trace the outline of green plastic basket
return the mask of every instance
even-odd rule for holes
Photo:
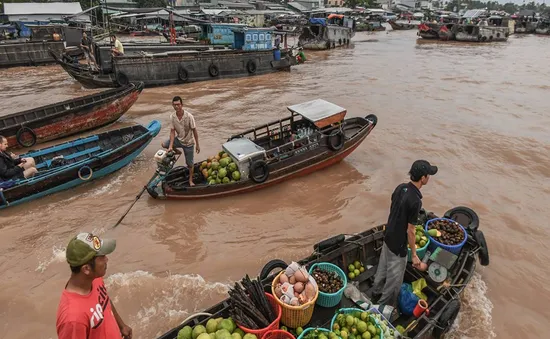
[[[330,330],[332,330],[333,326],[336,321],[338,315],[341,314],[350,314],[357,311],[360,312],[366,312],[366,311],[362,309],[352,308],[342,308],[337,311],[333,317],[330,326]],[[382,339],[384,338],[384,334],[380,325],[378,321],[375,317],[370,314],[369,313],[369,318],[372,319],[375,324],[375,327],[380,330],[379,338]]]
[[[313,270],[318,267],[320,269],[324,271],[332,272],[336,272],[343,282],[343,287],[335,293],[326,293],[319,291],[319,296],[316,302],[319,306],[326,307],[333,307],[339,304],[342,298],[344,290],[347,285],[347,278],[345,273],[337,266],[333,264],[325,262],[317,263],[311,266],[309,270],[309,274],[312,275]]]
[[[303,339],[305,335],[309,332],[316,330],[319,330],[320,332],[324,332],[328,335],[331,331],[324,328],[316,327],[311,327],[306,329],[298,336],[298,338],[296,339]]]

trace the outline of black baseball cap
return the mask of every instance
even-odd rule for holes
[[[428,161],[424,160],[418,160],[413,163],[409,172],[410,175],[414,177],[419,178],[426,175],[434,175],[438,172],[438,167],[436,166],[432,166]]]

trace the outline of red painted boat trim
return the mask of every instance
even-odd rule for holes
[[[132,93],[103,105],[98,108],[92,108],[89,113],[75,117],[72,115],[68,115],[61,120],[53,123],[33,130],[35,132],[37,140],[36,143],[40,143],[60,138],[106,125],[119,119],[137,100],[141,91],[135,89]],[[7,137],[9,147],[19,147],[15,136]]]
[[[320,162],[303,168],[297,171],[267,181],[261,184],[258,184],[242,188],[208,194],[192,195],[176,195],[165,192],[165,199],[176,200],[191,200],[208,198],[221,197],[258,190],[275,184],[284,181],[294,178],[309,174],[316,171],[332,165],[341,161],[357,148],[368,135],[369,135],[373,128],[373,127],[351,146],[341,153],[337,153],[332,157]]]

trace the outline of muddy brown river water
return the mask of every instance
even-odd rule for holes
[[[163,125],[161,132],[135,161],[112,176],[26,204],[0,211],[0,338],[55,338],[55,315],[59,298],[70,272],[64,260],[64,248],[71,236],[82,231],[92,231],[117,239],[117,250],[110,256],[106,282],[109,292],[123,318],[134,330],[134,338],[153,338],[181,322],[185,317],[224,298],[229,284],[247,274],[256,275],[266,262],[277,257],[289,261],[310,254],[313,243],[337,233],[355,233],[386,221],[393,187],[406,180],[409,167],[414,160],[422,157],[439,166],[439,172],[422,191],[424,206],[440,215],[453,206],[466,205],[476,209],[489,246],[492,263],[487,267],[479,267],[462,300],[462,309],[450,338],[543,338],[550,330],[549,246],[550,160],[550,37],[512,36],[507,43],[477,44],[418,42],[414,31],[369,33],[357,33],[350,48],[306,53],[309,62],[293,68],[290,73],[145,89],[134,106],[116,123],[102,130],[158,119]],[[168,120],[173,95],[182,95],[185,108],[195,114],[203,157],[214,154],[230,134],[287,115],[286,106],[322,97],[348,109],[348,116],[378,115],[379,123],[363,144],[342,162],[327,169],[253,193],[223,199],[192,202],[160,202],[144,194],[118,228],[109,230],[154,172],[153,155],[169,132]],[[93,91],[83,89],[57,66],[0,70],[0,115],[80,96]]]

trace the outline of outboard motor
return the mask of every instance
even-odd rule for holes
[[[155,154],[154,158],[157,163],[157,171],[156,169],[157,174],[162,175],[166,175],[173,167],[177,160],[173,151],[168,152],[164,150],[160,150]]]

